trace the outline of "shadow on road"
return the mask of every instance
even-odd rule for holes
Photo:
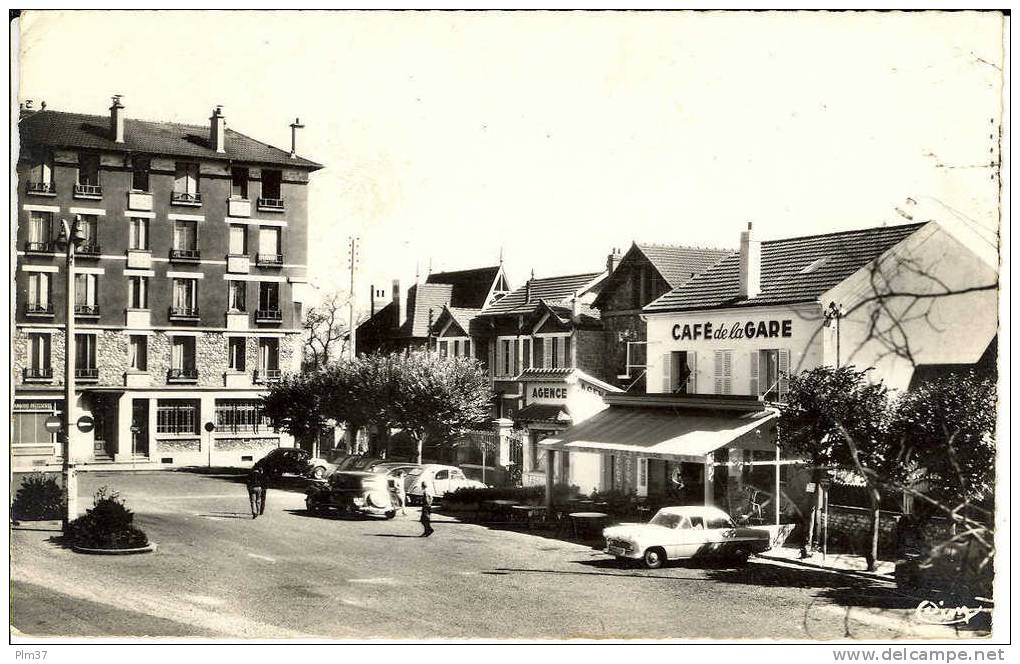
[[[223,518],[246,519],[250,520],[252,518],[250,513],[234,512],[211,512],[207,513],[197,515],[203,517]]]
[[[393,534],[389,533],[375,533],[368,536],[380,537],[395,538],[420,538],[421,534],[417,535]]]
[[[607,572],[563,570],[535,569],[517,568],[496,568],[496,569],[480,572],[484,575],[495,576],[502,576],[514,574],[546,574],[580,576],[603,576],[668,580],[681,580],[680,578],[666,575],[646,574],[641,574],[630,572],[611,573]]]

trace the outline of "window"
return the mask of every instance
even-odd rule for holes
[[[140,192],[149,192],[150,159],[145,156],[135,156],[132,160],[132,190]]]
[[[81,221],[79,229],[83,237],[82,243],[78,247],[79,253],[97,253],[99,250],[98,227],[98,217],[95,215],[81,215]]]
[[[30,169],[27,174],[27,179],[30,186],[30,191],[52,191],[53,185],[53,155],[50,150],[43,148],[37,148],[32,152]]]
[[[275,338],[263,338],[259,340],[259,376],[269,379],[278,378],[280,375],[279,360],[279,340]]]
[[[696,394],[696,352],[674,351],[668,356],[670,377],[669,392],[676,394]]]
[[[279,311],[279,284],[275,282],[259,282],[259,310],[264,311]]]
[[[714,352],[714,394],[732,394],[732,350],[719,350]]]
[[[131,218],[129,221],[129,249],[136,250],[149,250],[149,220],[142,218]]]
[[[175,223],[173,237],[173,249],[180,251],[194,251],[197,247],[197,222],[176,220]]]
[[[83,371],[96,370],[96,334],[75,334],[76,355],[76,371],[81,375]]]
[[[227,431],[231,432],[248,431],[256,432],[262,429],[270,429],[269,419],[262,415],[261,401],[251,400],[217,399],[215,403],[215,414],[214,423],[217,431]]]
[[[262,174],[262,197],[268,199],[282,199],[281,192],[282,175],[281,171],[272,169],[263,169]]]
[[[532,340],[528,338],[523,339],[522,356],[522,362],[524,370],[530,369],[532,365]]]
[[[245,371],[245,354],[246,340],[242,337],[232,337],[228,339],[228,368],[232,371],[242,372]]]
[[[149,278],[144,276],[129,276],[129,293],[128,308],[133,309],[148,309],[148,290]]]
[[[50,273],[34,272],[28,274],[28,291],[27,300],[29,312],[47,312],[51,310],[50,283]]]
[[[462,348],[462,356],[466,358],[472,358],[471,349],[471,342],[469,339],[463,341]]]
[[[172,305],[173,308],[183,313],[191,313],[197,311],[197,280],[186,278],[175,278],[173,282]]]
[[[231,198],[248,199],[248,191],[249,169],[246,167],[231,167]]]
[[[274,257],[280,254],[280,237],[281,239],[280,229],[276,227],[261,227],[259,230],[259,248],[258,253],[263,256],[269,256]]]
[[[94,274],[75,274],[75,313],[89,315],[98,313],[97,297],[98,281],[98,275]]]
[[[542,365],[546,368],[566,368],[571,365],[570,344],[570,336],[543,337],[542,349],[543,357]]]
[[[540,369],[546,367],[544,349],[546,340],[542,338],[535,338],[533,341],[533,367]]]
[[[35,377],[47,377],[51,375],[51,338],[49,334],[31,333],[28,335],[29,341],[29,358],[30,376]]]
[[[129,368],[134,371],[144,372],[147,371],[147,336],[143,335],[129,335]]]
[[[228,281],[228,310],[232,312],[246,312],[246,282],[242,281],[233,281]]]
[[[229,226],[229,254],[234,255],[247,255],[247,230],[245,225],[234,224]]]
[[[788,388],[789,360],[789,349],[771,349],[769,350],[753,351],[750,358],[751,394],[759,396],[768,401],[784,401]]]
[[[45,427],[45,421],[55,413],[50,412],[14,412],[11,445],[18,446],[36,446],[43,445],[48,446],[53,444],[55,435],[48,432]]]
[[[439,356],[443,358],[447,357],[449,353],[448,347],[450,343],[446,340],[440,340],[438,343],[438,348]]]
[[[52,226],[52,213],[48,212],[31,212],[29,220],[27,245],[26,249],[30,251],[49,251],[52,238],[51,234]]]
[[[100,162],[98,154],[86,153],[79,153],[78,166],[77,181],[79,185],[90,186],[99,186],[99,166]]]
[[[189,400],[157,400],[157,419],[156,432],[163,434],[182,434],[197,435],[199,419],[198,414],[199,406],[198,402]]]
[[[179,377],[191,377],[195,370],[195,338],[189,336],[185,337],[179,336],[175,336],[172,341],[171,350],[171,371],[178,372]]]
[[[504,376],[515,376],[518,372],[518,341],[515,339],[505,339],[498,339],[497,352],[497,375]]]
[[[449,479],[449,470],[440,470],[435,473],[434,480],[445,480]]]
[[[177,162],[175,166],[174,194],[183,195],[181,198],[196,198],[199,193],[199,166],[197,163]]]

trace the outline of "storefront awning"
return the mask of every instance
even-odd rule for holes
[[[612,406],[557,436],[542,441],[538,444],[545,449],[630,455],[674,461],[704,462],[706,456],[721,448],[761,450],[774,450],[774,430],[777,413],[773,410],[740,413],[736,412],[701,410],[680,410],[665,408]]]
[[[571,423],[571,417],[566,406],[553,404],[532,404],[523,408],[516,414],[515,419],[518,422],[536,422],[543,421],[559,423],[561,425]]]

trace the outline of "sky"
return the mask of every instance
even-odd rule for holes
[[[346,288],[348,238],[361,238],[355,290],[363,307],[371,285],[413,281],[416,273],[494,265],[502,254],[512,287],[530,277],[600,271],[613,247],[626,250],[633,241],[735,248],[748,221],[763,240],[932,218],[957,224],[993,252],[998,219],[998,184],[994,173],[1002,105],[1003,21],[997,13],[477,12],[28,12],[21,23],[18,95],[54,109],[107,115],[111,94],[122,94],[128,117],[205,125],[214,106],[222,103],[229,127],[279,147],[290,148],[290,123],[301,117],[298,153],[325,165],[310,181],[310,279],[321,292]]]

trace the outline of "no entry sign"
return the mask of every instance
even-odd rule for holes
[[[77,422],[77,426],[80,432],[85,433],[91,432],[94,429],[95,423],[93,418],[89,416],[81,416]]]
[[[62,419],[55,415],[51,415],[45,420],[44,425],[45,429],[50,433],[58,433],[62,428]]]

